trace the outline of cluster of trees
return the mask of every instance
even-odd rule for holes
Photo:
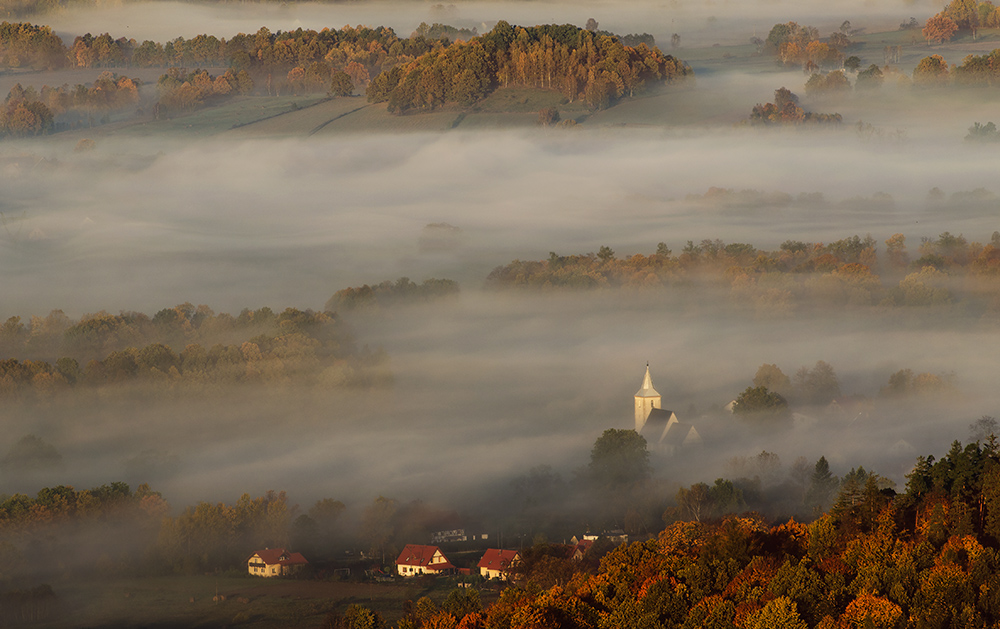
[[[1000,85],[1000,49],[996,49],[985,55],[966,55],[961,65],[951,66],[939,55],[930,55],[921,59],[913,73],[913,83],[919,85],[936,87],[952,85],[982,87],[992,87]]]
[[[855,82],[853,86],[843,70],[836,70],[825,73],[812,73],[806,83],[805,88],[807,94],[838,92],[848,92],[853,88],[859,91],[877,89],[881,87],[887,73],[894,72],[887,67],[884,72],[877,64],[870,64],[866,69],[857,71],[855,75]]]
[[[37,355],[35,360],[6,359],[0,362],[0,390],[5,396],[42,395],[73,387],[135,382],[176,385],[249,382],[280,383],[292,379],[332,386],[372,386],[388,383],[391,378],[386,369],[386,357],[383,351],[357,350],[349,333],[334,314],[289,308],[277,315],[269,309],[245,310],[237,317],[214,313],[206,306],[183,305],[161,311],[151,318],[141,313],[130,312],[117,315],[100,312],[73,322],[59,310],[46,317],[32,317],[29,326],[12,316],[0,327],[0,351],[7,356]]]
[[[922,58],[914,69],[911,80],[890,66],[882,68],[872,63],[868,68],[857,72],[854,88],[858,90],[879,89],[888,75],[895,75],[899,81],[918,87],[943,87],[948,85],[982,87],[1000,85],[1000,48],[984,55],[967,55],[960,65],[949,65],[942,56],[935,54]],[[851,89],[850,81],[842,70],[835,70],[827,73],[813,73],[807,81],[805,88],[808,93],[813,94],[823,92],[845,92]]]
[[[905,235],[896,234],[885,240],[885,253],[879,257],[874,238],[855,236],[825,244],[786,240],[776,251],[759,250],[750,244],[705,240],[698,244],[690,241],[677,256],[662,242],[653,255],[636,254],[620,260],[609,247],[602,247],[597,254],[561,256],[553,252],[546,261],[517,261],[495,268],[486,279],[488,288],[590,289],[603,288],[647,289],[668,286],[679,288],[714,285],[728,292],[732,305],[749,308],[762,316],[783,316],[809,305],[823,308],[840,305],[892,307],[946,305],[961,300],[966,307],[988,313],[999,286],[994,283],[1000,275],[1000,233],[995,233],[988,244],[970,242],[963,236],[944,232],[936,238],[923,238],[914,260],[907,251]],[[702,199],[718,206],[746,207],[761,204],[776,206],[796,202],[789,197],[751,191],[712,190]],[[983,190],[952,197],[952,203],[992,203],[995,196]],[[929,201],[944,204],[943,192],[931,191]],[[807,196],[796,201],[823,204],[822,199]],[[875,199],[871,201],[891,203],[891,199]]]
[[[67,485],[41,489],[34,498],[23,494],[4,497],[0,504],[0,529],[5,535],[13,533],[30,532],[41,526],[60,524],[72,520],[144,520],[159,525],[159,519],[168,514],[169,506],[159,492],[152,491],[148,485],[140,485],[134,493],[127,483],[114,482],[87,490],[77,490]]]
[[[775,24],[762,44],[762,52],[776,56],[779,61],[786,65],[800,65],[808,71],[813,69],[840,67],[844,59],[843,51],[851,44],[848,34],[851,23],[845,22],[841,29],[832,33],[826,41],[821,41],[818,30],[813,27],[800,25],[795,22]]]
[[[3,21],[0,25],[0,67],[10,67],[14,68],[29,67],[37,69],[54,69],[62,67],[66,64],[66,50],[60,38],[47,26],[37,26],[27,23],[14,23]]]
[[[678,489],[675,499],[677,505],[666,510],[662,517],[667,526],[678,521],[692,520],[700,522],[746,512],[791,514],[802,521],[810,521],[821,516],[832,506],[852,501],[870,477],[880,490],[894,485],[891,481],[861,468],[853,469],[842,479],[832,474],[827,460],[822,456],[811,468],[804,457],[797,458],[786,474],[778,455],[765,450],[753,457],[736,457],[728,463],[733,479],[717,478],[712,486],[702,482]]]
[[[231,68],[224,73],[214,77],[204,70],[197,70],[187,73],[177,68],[173,68],[159,78],[157,85],[159,96],[157,115],[161,114],[164,107],[169,111],[192,109],[213,101],[236,95],[246,95],[254,89],[254,83],[248,72],[244,70],[235,71]]]
[[[775,425],[791,418],[791,409],[796,406],[825,406],[841,399],[841,388],[833,367],[820,359],[812,369],[802,366],[790,379],[776,364],[762,364],[753,378],[752,384],[737,397],[732,410],[735,415],[749,421],[767,425]],[[911,369],[901,369],[890,376],[886,385],[880,389],[880,397],[891,400],[917,395],[938,394],[952,390],[951,376],[926,373],[915,374]],[[851,402],[865,410],[868,406],[867,401],[854,395]]]
[[[429,40],[433,40],[446,39],[452,41],[465,41],[477,36],[478,32],[476,28],[468,29],[463,28],[461,29],[448,25],[437,23],[430,25],[429,26],[423,21],[411,35],[411,37],[422,37]]]
[[[418,285],[406,277],[401,277],[394,282],[389,280],[370,286],[366,284],[359,287],[351,287],[337,291],[326,303],[325,310],[330,312],[347,311],[358,309],[376,309],[389,307],[398,304],[426,302],[457,295],[460,287],[455,280],[429,278]]]
[[[17,137],[35,136],[49,133],[53,129],[54,117],[51,109],[42,102],[32,90],[26,91],[18,84],[11,90],[0,110],[0,137],[6,136]]]
[[[412,110],[431,109],[449,103],[472,104],[499,87],[520,86],[559,90],[570,102],[583,98],[592,109],[604,109],[623,97],[630,97],[656,82],[672,83],[691,75],[691,70],[686,64],[644,44],[629,48],[614,37],[601,35],[570,25],[548,25],[532,27],[515,27],[501,20],[490,32],[468,42],[435,49],[409,63],[397,66],[374,78],[368,89],[368,101],[387,102],[390,111],[402,113]]]
[[[984,0],[980,3],[976,0],[952,0],[944,9],[927,20],[923,29],[922,33],[928,42],[940,44],[951,40],[954,35],[961,31],[968,32],[975,40],[979,27],[995,28],[1000,27],[1000,9],[990,0]]]
[[[150,549],[155,558],[150,567],[157,566],[159,571],[167,570],[179,573],[194,574],[240,566],[254,549],[287,547],[289,542],[289,529],[294,508],[288,504],[285,492],[268,491],[264,496],[254,498],[245,493],[233,504],[200,502],[196,505],[188,507],[177,517],[164,517],[160,520],[155,545]]]
[[[789,125],[808,123],[831,123],[838,124],[842,121],[842,117],[839,113],[823,114],[808,112],[798,105],[798,97],[783,86],[775,91],[775,98],[773,103],[758,104],[753,107],[748,122],[752,126]],[[824,78],[824,87],[829,79]],[[839,75],[845,81],[842,71]]]
[[[138,105],[140,81],[106,71],[99,75],[90,87],[79,84],[72,88],[67,85],[56,87],[43,86],[40,92],[31,87],[24,88],[18,83],[10,91],[5,102],[5,107],[0,114],[0,128],[5,133],[12,136],[41,135],[52,131],[55,117],[70,112],[81,112],[89,115],[114,111]]]

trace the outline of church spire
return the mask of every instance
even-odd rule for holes
[[[639,391],[637,392],[635,397],[660,397],[660,394],[652,386],[649,365],[647,362],[646,370],[642,385]]]

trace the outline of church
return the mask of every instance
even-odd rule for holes
[[[673,411],[663,409],[661,396],[652,385],[648,362],[641,387],[634,397],[635,419],[635,431],[645,437],[652,450],[660,450],[674,455],[678,450],[702,445],[702,439],[692,424],[680,422]]]

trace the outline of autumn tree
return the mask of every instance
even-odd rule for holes
[[[351,96],[354,90],[354,83],[350,75],[343,71],[338,71],[332,74],[329,92],[332,96],[345,97]]]
[[[941,12],[928,19],[922,31],[923,35],[928,42],[940,44],[950,41],[952,37],[959,28],[955,21],[943,12]]]
[[[762,364],[758,369],[753,379],[753,385],[756,387],[764,387],[773,392],[785,396],[791,391],[791,381],[781,370],[776,364]]]

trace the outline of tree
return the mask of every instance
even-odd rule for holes
[[[857,55],[853,55],[848,57],[844,61],[844,68],[850,71],[855,72],[858,70],[861,64],[861,60]]]
[[[839,382],[831,365],[820,359],[811,370],[805,367],[800,368],[796,374],[794,383],[797,398],[806,404],[819,405],[824,405],[829,403],[840,396]]]
[[[769,601],[757,612],[750,615],[742,626],[746,629],[809,629],[807,624],[798,613],[796,603],[787,597],[782,596]]]
[[[733,413],[748,419],[769,421],[790,419],[787,401],[784,397],[777,393],[772,392],[762,385],[755,387],[749,387],[738,396],[733,407]]]
[[[991,120],[984,125],[976,122],[968,129],[969,133],[965,137],[965,141],[976,142],[985,142],[989,143],[996,142],[1000,142],[1000,132]]]
[[[934,43],[941,44],[950,40],[959,27],[955,22],[942,11],[928,19],[921,33],[929,43]]]
[[[599,27],[599,23],[592,17],[587,19],[584,29],[591,32],[596,32]]]
[[[781,370],[776,364],[762,364],[758,369],[753,379],[753,385],[756,387],[765,387],[770,391],[778,394],[784,396],[791,390],[791,381]]]
[[[345,71],[339,71],[332,74],[329,92],[332,96],[345,97],[351,96],[354,90],[354,85],[350,76]]]
[[[387,547],[393,537],[394,530],[393,519],[396,512],[396,500],[379,496],[365,511],[363,517],[363,535],[370,545],[370,549],[373,556],[381,554],[380,558],[384,560]]]
[[[558,110],[553,107],[548,107],[540,110],[539,113],[538,124],[542,126],[551,126],[559,122],[560,118]]]
[[[813,473],[810,479],[810,483],[804,499],[805,504],[813,514],[820,515],[830,506],[840,483],[839,479],[830,472],[830,468],[825,456],[821,456],[815,465]]]
[[[688,489],[681,487],[676,494],[676,500],[679,506],[696,521],[700,522],[703,515],[708,516],[712,503],[709,486],[704,483],[698,483],[693,485]]]
[[[592,450],[589,471],[591,478],[598,483],[607,487],[627,487],[647,480],[651,473],[646,439],[632,429],[608,429],[596,440]]]
[[[997,435],[998,431],[998,421],[992,416],[985,415],[969,425],[970,434],[970,438],[976,441],[985,443],[989,437]]]

